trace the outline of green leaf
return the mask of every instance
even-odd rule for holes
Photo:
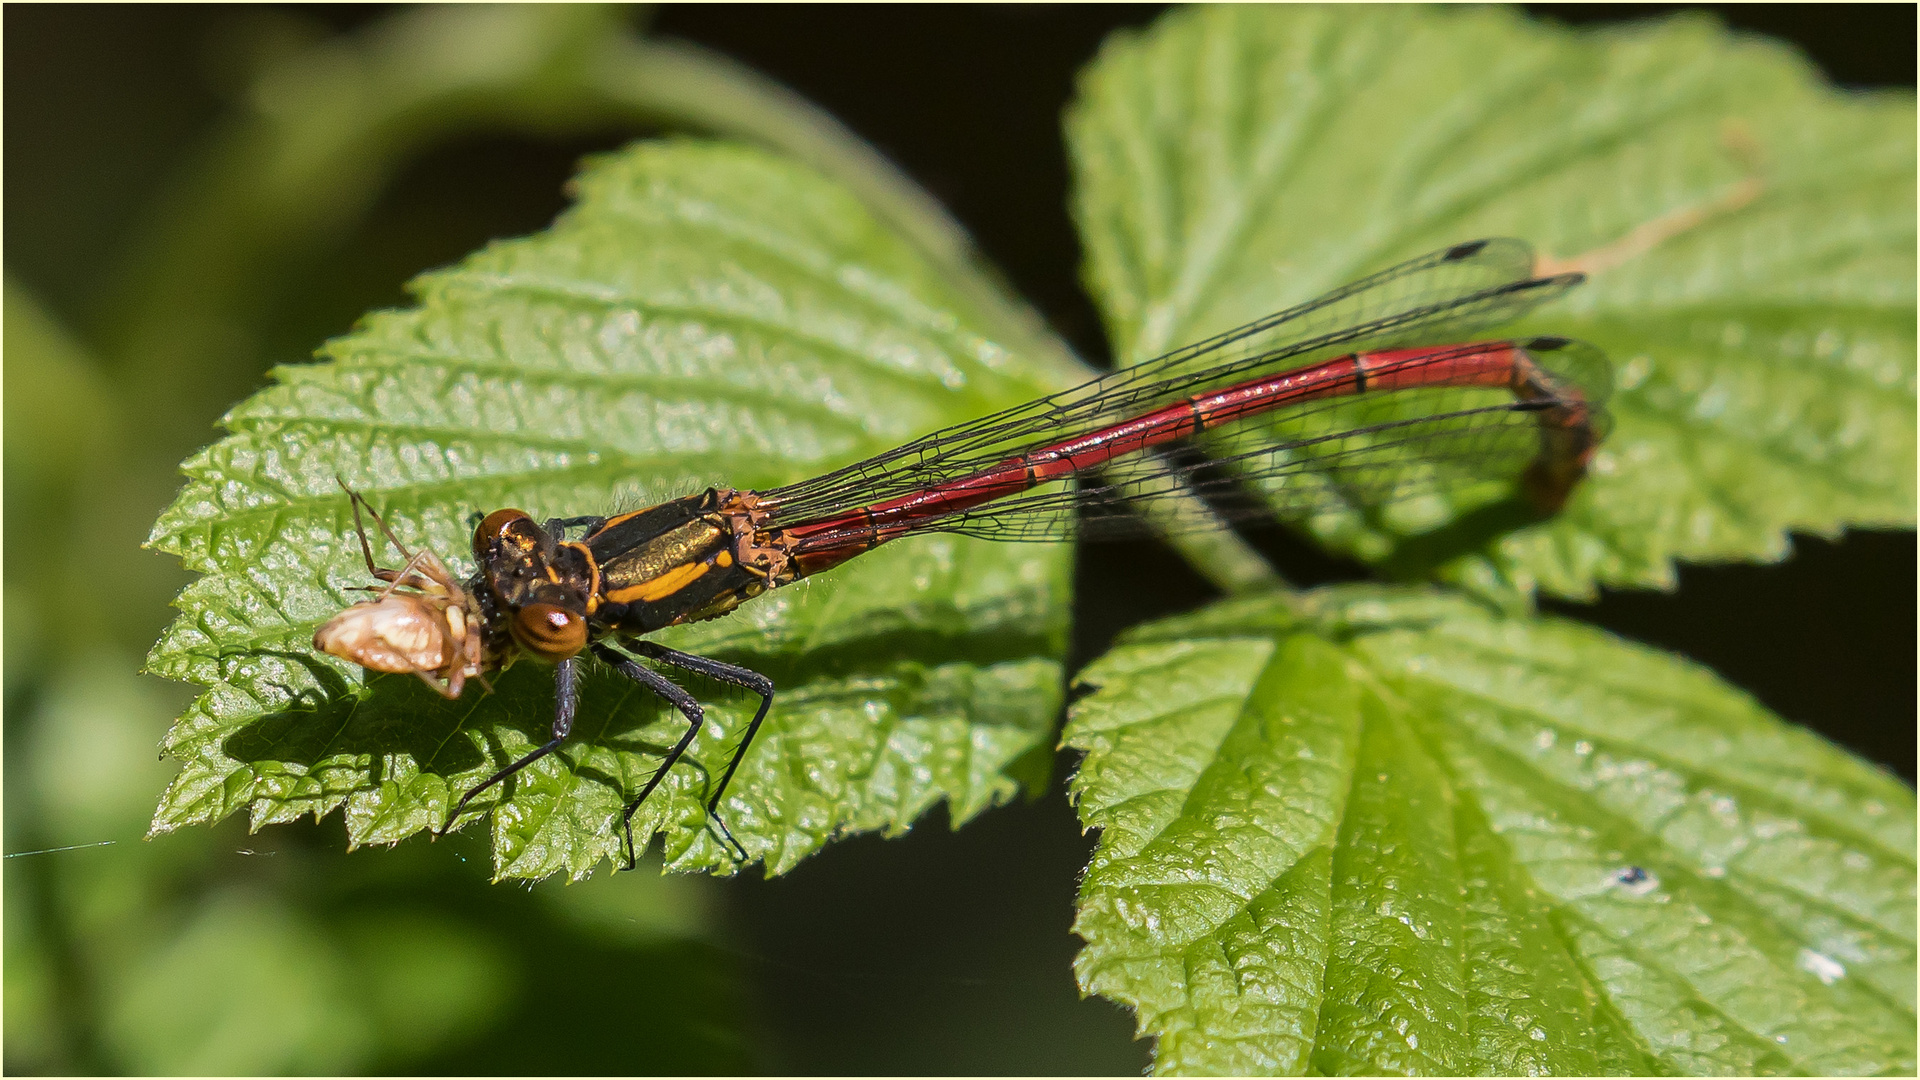
[[[763,152],[712,143],[646,143],[594,162],[578,179],[579,205],[542,235],[501,243],[415,282],[417,309],[376,314],[322,352],[328,362],[278,369],[275,383],[227,414],[228,436],[184,464],[190,481],[151,537],[204,575],[178,599],[183,614],[150,655],[152,671],[209,686],[167,738],[166,750],[187,763],[155,813],[155,832],[249,810],[255,827],[344,807],[350,843],[388,843],[441,824],[461,793],[545,740],[552,713],[551,673],[528,661],[496,680],[496,693],[445,701],[409,676],[376,677],[313,653],[310,634],[368,582],[336,476],[370,496],[402,539],[464,566],[472,513],[514,505],[543,518],[630,509],[715,484],[757,488],[811,475],[1054,387],[967,322],[938,273],[833,182]],[[957,823],[1030,783],[1059,701],[1070,569],[1065,548],[934,538],[890,545],[844,569],[772,594],[724,620],[658,635],[664,644],[745,664],[772,677],[779,700],[721,807],[734,834],[772,873],[785,870],[840,831],[901,830],[941,798]],[[584,875],[619,851],[618,818],[684,724],[620,676],[591,664],[573,739],[475,804],[492,812],[498,876]],[[709,719],[688,757],[634,819],[637,840],[662,830],[671,867],[730,869],[734,863],[706,823],[701,800],[757,703],[714,683],[692,682]]]
[[[1590,596],[1596,584],[1672,586],[1674,560],[1781,559],[1790,529],[1830,535],[1850,526],[1912,525],[1915,508],[1915,113],[1912,93],[1839,93],[1790,49],[1693,16],[1584,34],[1557,30],[1507,10],[1281,5],[1178,10],[1142,34],[1116,35],[1086,71],[1067,121],[1088,285],[1103,307],[1116,357],[1133,362],[1237,325],[1413,255],[1479,236],[1515,235],[1593,270],[1590,284],[1528,320],[1528,327],[1593,341],[1617,364],[1616,429],[1595,459],[1590,479],[1558,520],[1485,542],[1444,569],[1450,579],[1491,590]],[[1320,516],[1306,526],[1326,544],[1390,568],[1406,565],[1435,520],[1396,524],[1356,509]]]
[[[1915,797],[1900,782],[1781,720],[1698,666],[1569,621],[1502,617],[1460,598],[1374,586],[1236,600],[1135,630],[1080,677],[1100,689],[1074,707],[1064,739],[1088,754],[1073,784],[1084,822],[1103,831],[1080,894],[1081,986],[1137,1009],[1141,1032],[1156,1036],[1162,1073],[1593,1074],[1903,1073],[1914,1069]]]

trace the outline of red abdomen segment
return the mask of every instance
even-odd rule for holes
[[[1563,339],[1542,338],[1523,343],[1507,341],[1354,353],[1188,397],[1128,419],[1028,451],[970,476],[931,485],[921,491],[784,529],[801,575],[820,572],[928,522],[1011,496],[1153,447],[1172,443],[1238,420],[1311,401],[1369,393],[1423,388],[1478,387],[1512,390],[1518,405],[1537,412],[1543,447],[1524,478],[1528,495],[1543,512],[1556,512],[1584,473],[1599,436],[1582,390],[1552,377],[1532,353],[1563,347]]]

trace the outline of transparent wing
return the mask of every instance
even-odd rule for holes
[[[949,532],[1001,540],[1030,541],[1177,533],[1217,528],[1221,518],[1300,521],[1331,511],[1366,509],[1429,495],[1460,494],[1478,486],[1505,492],[1528,467],[1576,458],[1575,469],[1608,428],[1603,405],[1612,387],[1605,357],[1589,345],[1552,339],[1552,347],[1528,350],[1542,377],[1531,397],[1503,387],[1426,386],[1301,402],[1234,422],[1201,436],[1208,454],[1151,451],[1114,459],[1098,467],[989,504],[917,521],[911,531]],[[1456,349],[1435,349],[1396,367],[1401,376],[1417,376],[1421,367],[1439,373],[1454,359],[1507,343],[1481,343]],[[1188,517],[1157,515],[1151,524],[1131,511],[1143,499],[1185,493],[1202,498],[1172,503],[1194,512]],[[871,533],[852,522],[846,528],[807,536],[806,547],[817,550],[862,543]]]
[[[1579,284],[1580,274],[1532,278],[1533,253],[1526,243],[1510,239],[1491,239],[1456,245],[1367,277],[1309,302],[1063,392],[922,437],[874,457],[815,478],[761,493],[777,524],[800,523],[897,497],[982,471],[1034,448],[1078,433],[1089,432],[1182,398],[1354,351],[1410,344],[1446,344],[1507,321]]]

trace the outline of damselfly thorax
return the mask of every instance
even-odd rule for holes
[[[468,791],[448,816],[449,827],[473,798],[556,749],[572,730],[582,654],[591,654],[673,704],[688,728],[624,811],[628,865],[634,861],[631,819],[701,730],[704,710],[683,688],[635,657],[749,688],[762,700],[707,801],[708,815],[744,861],[748,855],[717,815],[721,798],[772,705],[773,685],[759,673],[644,640],[662,628],[724,616],[745,602],[900,537],[938,531],[1018,541],[1144,532],[1129,507],[1165,494],[1216,496],[1256,486],[1262,511],[1286,516],[1317,511],[1328,498],[1364,506],[1392,501],[1414,490],[1495,480],[1515,486],[1542,516],[1557,511],[1583,476],[1605,428],[1606,362],[1594,349],[1557,337],[1432,344],[1506,321],[1577,284],[1580,276],[1531,277],[1532,252],[1516,241],[1480,241],[1433,253],[1255,323],[1054,395],[928,436],[816,478],[762,492],[718,487],[619,516],[535,520],[521,509],[497,509],[480,520],[473,537],[474,574],[461,583],[432,552],[410,553],[387,533],[407,562],[400,571],[377,568],[360,529],[368,570],[386,585],[375,599],[351,607],[318,630],[315,647],[373,670],[416,674],[448,697],[524,655],[554,665],[557,697],[550,741]],[[1155,451],[1211,433],[1223,452],[1205,468]],[[1358,424],[1349,409],[1359,400],[1385,402],[1386,411]]]

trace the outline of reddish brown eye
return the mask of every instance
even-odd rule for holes
[[[587,644],[588,630],[585,618],[580,614],[552,604],[537,603],[524,606],[516,612],[511,623],[513,635],[520,645],[541,658],[551,661],[563,660],[579,652]]]
[[[476,560],[483,562],[489,555],[493,542],[501,536],[509,526],[515,522],[529,517],[525,511],[514,508],[503,508],[488,514],[476,529],[473,539],[473,548]]]

